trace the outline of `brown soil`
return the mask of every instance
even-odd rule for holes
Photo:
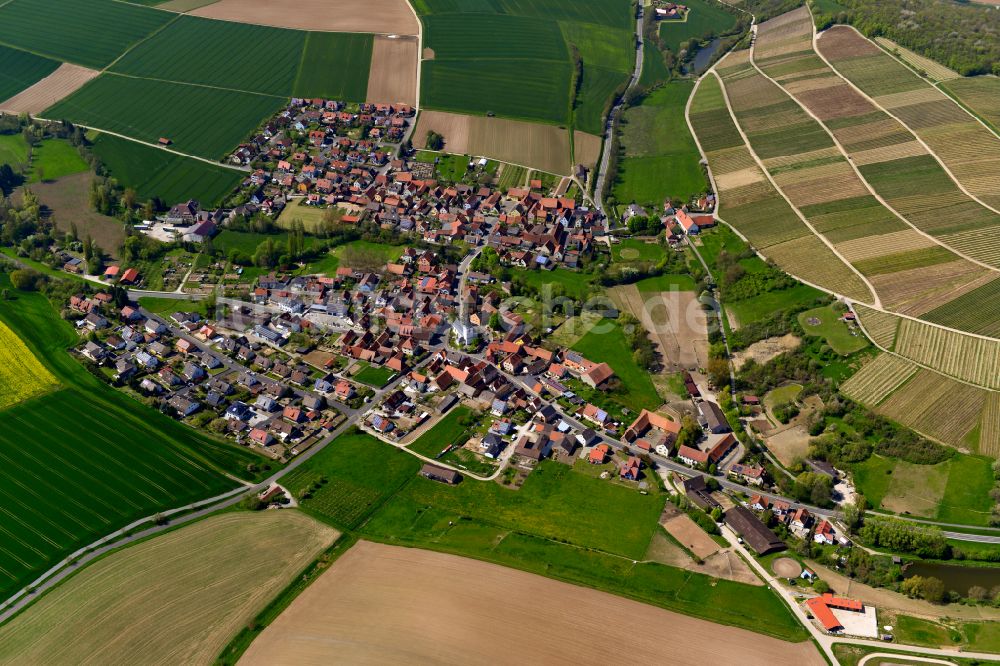
[[[69,232],[74,221],[81,239],[89,235],[102,250],[113,257],[118,257],[119,249],[125,238],[122,223],[114,218],[97,213],[91,209],[89,201],[89,188],[93,176],[89,171],[63,177],[53,181],[32,184],[30,189],[38,198],[43,207],[43,217],[51,216],[60,231]]]
[[[641,293],[635,285],[626,285],[609,289],[609,296],[640,320],[659,349],[665,365],[670,371],[693,370],[706,366],[708,348],[706,314],[699,306],[696,293],[687,291],[654,293]]]
[[[774,561],[772,565],[772,569],[777,576],[784,578],[796,578],[802,573],[802,568],[796,560],[787,557],[783,557]]]
[[[876,110],[873,104],[845,83],[840,84],[831,84],[824,87],[806,92],[801,92],[795,96],[821,120],[825,121],[836,118],[859,116]]]
[[[783,336],[768,338],[752,344],[743,351],[736,352],[733,356],[733,361],[737,370],[742,368],[748,360],[752,359],[760,364],[764,364],[784,352],[795,349],[802,343],[796,335],[788,334]]]
[[[667,611],[620,597],[475,560],[421,550],[359,542],[297,598],[252,644],[240,662],[244,664],[413,663],[461,664],[528,663],[619,663],[622,658],[621,642],[608,633],[607,619],[624,618],[644,630],[629,632],[628,662],[700,666],[706,663],[736,663],[767,666],[777,663],[824,664],[810,642],[795,644]]]
[[[601,137],[590,134],[580,131],[574,131],[574,150],[575,162],[593,168],[597,163],[600,157],[600,151],[602,143]]]
[[[433,49],[429,47],[424,47],[422,54],[422,58],[425,60],[435,60],[435,53]]]
[[[704,559],[717,552],[720,548],[718,544],[688,516],[684,513],[666,521],[663,526],[675,539],[699,558]]]
[[[64,62],[54,72],[18,94],[0,103],[0,110],[14,114],[27,113],[34,115],[43,111],[65,97],[71,94],[98,75],[98,71]]]
[[[374,40],[370,73],[366,98],[367,102],[404,103],[415,107],[417,89],[418,44],[416,38],[406,37],[391,38],[384,36],[376,36]]]
[[[797,425],[783,430],[767,438],[767,447],[778,459],[784,466],[792,466],[795,461],[800,461],[805,458],[808,452],[810,436],[806,427]]]
[[[425,110],[421,112],[413,137],[414,145],[418,148],[424,148],[428,131],[432,130],[444,136],[446,152],[478,156],[484,156],[557,174],[567,174],[570,169],[570,152],[568,131],[555,126],[504,119]]]
[[[190,11],[191,15],[255,24],[315,31],[351,32],[410,35],[418,35],[418,23],[406,0],[220,0],[213,4]]]
[[[833,61],[843,58],[854,58],[883,53],[880,49],[873,43],[861,36],[851,28],[840,26],[835,26],[823,32],[817,42],[817,48],[823,56]]]

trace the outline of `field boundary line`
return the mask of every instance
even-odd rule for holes
[[[719,81],[729,115],[735,127],[743,140],[748,151],[754,159],[755,163],[775,190],[785,201],[811,233],[818,239],[843,263],[861,279],[875,299],[875,303],[881,310],[881,301],[878,293],[867,277],[860,272],[854,265],[847,261],[835,246],[811,224],[798,207],[792,203],[784,192],[778,185],[752,146],[745,132],[737,119],[732,107],[727,88],[721,76],[719,76],[713,67],[710,71]],[[756,35],[756,23],[752,28],[752,33]],[[722,58],[717,62],[722,62],[726,58]]]
[[[171,25],[179,19],[182,14],[174,14],[172,18],[151,32],[143,38],[130,45],[121,54],[105,67],[100,70],[101,73],[105,73],[133,50],[142,44],[148,41]]]
[[[97,131],[106,134],[137,143],[156,149],[183,157],[203,162],[211,165],[247,173],[251,171],[250,167],[233,165],[223,162],[217,162],[204,157],[187,154],[174,149],[138,139],[134,137],[117,132],[111,131],[95,126],[78,123],[72,123],[75,126]],[[36,120],[40,120],[44,122],[62,122],[58,120],[49,119],[38,116],[33,116]]]
[[[818,118],[815,114],[769,75],[760,68],[755,59],[756,33],[755,29],[753,42],[750,49],[750,63],[757,72],[779,89],[826,132],[842,156],[846,161],[860,182],[877,201],[906,225],[936,245],[947,250],[956,256],[993,272],[1000,272],[1000,268],[972,258],[948,245],[941,240],[918,228],[884,199],[874,188],[863,175],[846,149],[824,122]],[[838,77],[843,78],[819,53],[816,47],[816,31],[813,23],[811,48]],[[890,116],[912,135],[913,131],[893,116]],[[861,93],[865,99],[884,112],[882,108],[876,105],[874,101]],[[922,147],[937,160],[938,158],[921,142]]]
[[[865,39],[874,44],[880,49],[895,60],[900,64],[909,69],[924,82],[932,87],[937,88],[940,92],[948,97],[958,106],[975,120],[981,124],[989,131],[1000,139],[1000,134],[997,129],[980,117],[970,109],[958,98],[957,98],[942,85],[946,82],[942,81],[929,82],[927,77],[920,74],[918,70],[874,40],[870,39],[851,25],[849,24],[837,24],[844,25],[852,29]],[[950,80],[959,80],[969,77],[960,76],[959,79],[947,79]],[[980,76],[996,76],[989,74],[979,75]],[[897,45],[902,48],[906,48],[901,45]]]
[[[995,213],[1000,214],[1000,210],[982,201],[975,195],[969,192],[944,162],[910,126],[880,104],[872,97],[863,91],[851,81],[841,74],[839,70],[830,63],[817,47],[819,36],[815,28],[814,19],[811,23],[812,29],[812,50],[837,76],[845,82],[866,100],[898,123],[935,159],[950,178],[961,191],[979,204]],[[917,75],[921,83],[928,87],[933,88],[950,102],[955,103],[950,97]],[[855,31],[859,36],[869,42],[873,42],[856,30]],[[978,122],[978,118],[969,115]]]
[[[230,92],[253,95],[282,100],[287,100],[291,99],[292,95],[279,95],[261,92],[193,82],[180,81],[176,80],[130,74],[114,71],[102,71],[101,73],[105,75],[136,80],[143,80],[202,88]]]

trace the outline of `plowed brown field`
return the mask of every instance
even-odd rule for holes
[[[100,73],[95,70],[68,63],[63,63],[54,72],[18,94],[0,103],[0,110],[14,114],[27,113],[34,115],[40,113],[60,100],[74,92]]]
[[[190,15],[254,24],[317,31],[412,35],[418,34],[418,23],[406,0],[220,0],[212,4],[190,11]]]
[[[402,103],[416,106],[418,51],[417,38],[376,36],[374,39],[371,65],[366,98],[367,102]]]

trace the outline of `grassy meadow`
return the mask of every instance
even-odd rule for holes
[[[244,173],[235,170],[212,165],[107,134],[100,134],[93,142],[93,151],[107,170],[121,185],[135,189],[140,201],[158,198],[168,205],[195,198],[205,207],[213,207],[221,204],[243,179]]]
[[[632,410],[637,412],[644,408],[652,410],[660,406],[663,402],[656,390],[647,370],[638,366],[633,357],[633,350],[619,324],[612,320],[605,320],[590,330],[573,345],[573,349],[584,355],[588,360],[608,363],[614,370],[621,383],[620,389],[611,394],[613,398]]]
[[[684,202],[706,190],[708,185],[700,163],[701,157],[684,117],[684,109],[693,88],[693,81],[681,80],[665,84],[648,95],[637,105],[627,109],[623,116],[621,143],[626,155],[619,163],[619,173],[613,188],[614,195],[620,203],[632,203],[659,208],[667,198]]]
[[[90,167],[80,154],[76,147],[64,140],[58,139],[44,139],[32,148],[32,155],[31,168],[28,179],[29,182],[52,181],[66,176],[89,171]]]

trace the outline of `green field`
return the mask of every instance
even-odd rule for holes
[[[864,335],[859,332],[855,335],[851,335],[851,330],[846,323],[840,320],[841,314],[830,306],[826,306],[802,312],[798,316],[799,323],[808,334],[824,338],[833,350],[842,355],[847,355],[860,350],[869,345]]]
[[[576,300],[585,300],[596,293],[596,288],[594,284],[595,276],[593,275],[562,268],[557,268],[553,270],[535,270],[518,273],[524,280],[536,290],[542,291],[546,285],[558,285],[564,295]]]
[[[463,113],[486,114],[565,125],[572,121],[577,129],[599,134],[603,116],[613,91],[627,80],[634,57],[632,12],[626,0],[584,0],[574,3],[563,0],[489,0],[473,3],[460,3],[453,0],[421,0],[413,4],[424,24],[424,45],[434,51],[434,60],[424,61],[422,76],[422,100],[427,107]],[[572,99],[573,47],[580,54],[583,72],[577,100]]]
[[[44,112],[45,117],[61,119],[120,133],[154,144],[162,137],[170,139],[176,150],[215,160],[222,159],[256,127],[284,106],[285,98],[178,83],[132,78],[111,74],[102,74],[72,95],[62,100]]]
[[[245,475],[247,464],[261,459],[250,452],[209,439],[104,385],[63,350],[78,338],[70,325],[61,319],[42,295],[17,292],[16,300],[0,301],[0,317],[67,388],[0,412],[0,451],[5,543],[0,559],[0,595],[6,597],[74,550],[134,520],[225,492],[236,484],[216,470]],[[10,288],[8,277],[0,275],[0,288]]]
[[[14,134],[10,135],[0,135],[0,164],[8,164],[15,168],[27,162],[28,148],[27,144],[24,138],[21,134]]]
[[[378,388],[385,386],[392,378],[396,374],[395,371],[383,366],[379,367],[375,366],[367,365],[353,377],[356,381]]]
[[[726,306],[737,318],[741,325],[761,320],[772,314],[784,309],[811,304],[817,299],[823,297],[824,293],[807,285],[800,284],[790,288],[777,291],[766,292],[748,299],[736,301],[727,301]]]
[[[29,182],[50,181],[69,175],[88,171],[90,167],[80,154],[77,148],[65,140],[57,139],[45,139],[34,146],[32,150],[32,161]]]
[[[720,4],[709,0],[691,0],[684,3],[690,9],[686,21],[661,21],[659,29],[659,34],[665,45],[675,53],[679,53],[684,43],[692,39],[704,39],[730,29],[736,24],[737,19],[736,15],[723,9]]]
[[[107,134],[99,134],[94,141],[92,150],[107,170],[122,186],[135,189],[140,201],[158,198],[168,205],[195,198],[205,207],[217,207],[236,187],[245,175],[240,171],[212,165]]]
[[[427,457],[434,457],[449,446],[462,443],[470,436],[467,427],[459,423],[459,420],[471,414],[473,410],[463,405],[459,405],[449,412],[431,428],[410,444],[408,448]]]
[[[621,143],[625,153],[625,158],[619,161],[619,172],[612,191],[620,203],[637,203],[644,206],[660,207],[667,198],[684,202],[707,190],[708,185],[700,163],[701,157],[685,120],[684,109],[693,87],[693,81],[679,80],[665,84],[644,98],[638,105],[628,108],[623,115]]]
[[[34,84],[57,69],[60,63],[54,60],[42,57],[23,51],[0,45],[0,101],[6,100]]]
[[[308,32],[300,69],[291,93],[298,97],[322,97],[348,101],[364,101],[366,97],[373,44],[373,37],[369,34]]]
[[[593,328],[573,345],[573,349],[584,355],[588,360],[608,363],[614,370],[621,383],[621,388],[611,395],[625,406],[635,411],[643,409],[655,409],[663,403],[652,382],[648,371],[638,366],[633,357],[633,351],[618,323],[611,320],[605,320]]]
[[[214,247],[225,253],[235,250],[252,256],[258,246],[267,239],[271,239],[280,246],[287,245],[288,233],[268,234],[234,231],[224,228],[213,240]],[[305,236],[304,243],[306,248],[311,246],[318,240],[313,236]]]
[[[396,492],[400,486],[415,475],[422,464],[416,457],[397,453],[392,446],[364,433],[353,431],[340,436],[306,463],[280,480],[301,503],[303,511],[341,528],[353,528]],[[304,499],[302,494],[308,491],[310,496]]]
[[[176,18],[177,15],[111,0],[13,0],[0,7],[0,42],[45,56],[98,69],[107,66],[130,47]]]
[[[638,261],[643,262],[656,262],[662,259],[667,250],[661,245],[657,243],[648,243],[641,240],[626,238],[613,245],[611,251],[612,257],[615,262],[625,263]]]

